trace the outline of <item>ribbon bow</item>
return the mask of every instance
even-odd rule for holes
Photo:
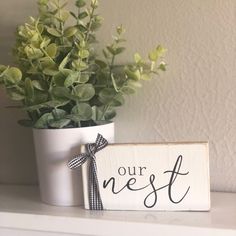
[[[90,210],[103,210],[103,205],[102,200],[100,194],[97,175],[97,170],[96,159],[95,154],[99,151],[106,147],[108,145],[108,141],[100,134],[98,134],[95,143],[92,143],[86,144],[86,153],[84,153],[80,154],[71,160],[68,164],[69,168],[74,169],[75,169],[82,165],[88,160],[90,161],[89,166],[89,204]]]

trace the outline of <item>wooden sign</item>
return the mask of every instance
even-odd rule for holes
[[[208,147],[208,143],[203,142],[197,143],[176,143],[154,144],[119,144],[109,145],[104,149],[96,153],[97,173],[101,198],[103,203],[104,210],[139,210],[172,211],[208,211],[210,206],[209,160]],[[88,164],[84,164],[82,168],[83,177],[84,197],[85,208],[89,210],[88,187]]]

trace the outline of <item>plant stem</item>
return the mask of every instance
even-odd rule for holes
[[[108,105],[105,105],[101,118],[101,120],[105,120],[105,116],[104,118],[106,112],[110,107],[109,103]]]
[[[79,25],[79,18],[80,12],[80,8],[78,8],[78,12],[77,21],[77,25]]]
[[[89,21],[86,35],[85,40],[86,44],[89,38],[92,24],[92,20],[94,16],[95,7],[94,9],[93,7],[91,12]]]
[[[74,123],[77,123],[77,126],[80,127],[81,127],[81,122],[80,121],[78,121]],[[76,90],[75,92],[75,88],[72,84],[72,90],[75,94]],[[79,103],[77,99],[76,101],[76,105],[79,106]]]
[[[56,64],[56,62],[52,59],[54,58],[50,57],[48,53],[43,49],[40,50],[52,61],[52,62]]]
[[[113,55],[112,58],[111,63],[109,67],[109,79],[112,80],[111,75],[112,77],[112,72],[114,65],[115,59],[115,55]],[[108,88],[109,87],[109,83],[107,83]]]
[[[60,0],[58,0],[57,3],[57,9],[59,13],[59,20],[60,18],[59,23],[60,30],[62,37],[60,37],[61,44],[64,45],[64,36],[63,38],[64,30],[64,23],[62,21],[61,17],[61,13]]]

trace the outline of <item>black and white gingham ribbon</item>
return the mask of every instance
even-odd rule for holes
[[[97,175],[97,169],[95,153],[99,151],[106,147],[108,145],[108,141],[100,134],[98,134],[95,143],[92,143],[86,144],[86,153],[84,153],[80,154],[73,159],[68,163],[69,168],[73,169],[77,168],[83,164],[88,160],[90,161],[89,166],[89,187],[88,185],[89,193],[89,204],[90,210],[103,210],[103,205],[102,200],[100,194]]]

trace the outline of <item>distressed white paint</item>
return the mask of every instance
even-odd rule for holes
[[[96,154],[97,172],[99,187],[104,209],[109,210],[165,210],[169,211],[188,210],[208,211],[210,207],[209,163],[208,147],[208,143],[188,143],[184,144],[176,143],[168,143],[166,144],[120,144],[110,145]],[[85,208],[89,210],[88,193],[88,165],[84,165],[82,168]],[[82,153],[86,150],[83,146]]]
[[[235,156],[236,150],[236,95],[235,91],[236,83],[236,70],[235,47],[236,29],[235,25],[236,19],[236,0],[230,0],[131,0],[100,0],[100,11],[105,19],[99,38],[102,44],[109,43],[115,26],[122,23],[127,30],[126,34],[128,51],[120,60],[131,62],[134,51],[140,51],[143,55],[159,41],[169,49],[167,56],[168,71],[163,78],[145,84],[138,94],[128,99],[125,106],[119,109],[116,124],[117,142],[126,142],[186,141],[210,140],[210,150],[211,184],[212,190],[229,191],[236,191],[236,160]],[[16,121],[25,115],[15,109],[8,110],[3,107],[11,104],[1,89],[0,96],[0,146],[1,150],[0,161],[0,182],[9,183],[36,183],[36,171],[31,131],[17,126]],[[14,39],[14,32],[16,25],[25,21],[28,15],[36,15],[36,1],[27,0],[9,0],[0,2],[0,63],[8,63],[12,61],[10,54]],[[71,5],[75,1],[69,1]]]

